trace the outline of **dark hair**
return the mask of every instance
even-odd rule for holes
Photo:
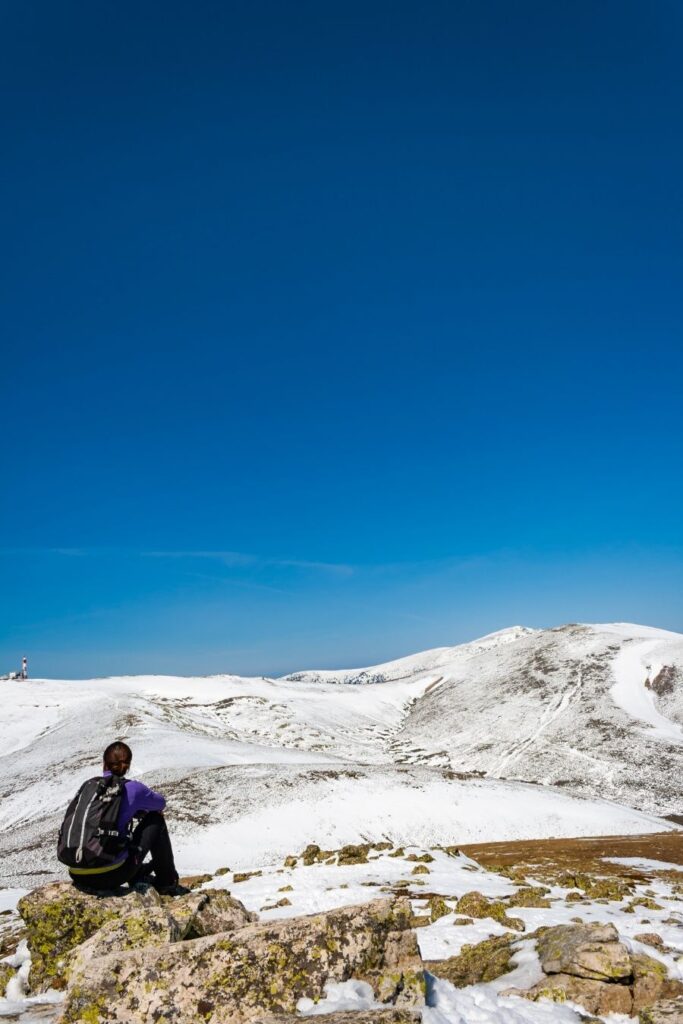
[[[103,755],[104,764],[108,767],[116,763],[121,759],[125,759],[126,761],[130,762],[132,758],[132,752],[129,746],[125,743],[121,741],[115,741],[106,748]]]

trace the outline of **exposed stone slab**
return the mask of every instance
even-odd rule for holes
[[[140,1024],[163,1019],[166,1024],[187,1024],[202,1020],[215,1024],[234,1024],[261,1019],[268,1014],[294,1013],[299,998],[321,999],[328,981],[341,982],[353,978],[370,983],[376,1000],[403,1010],[424,1004],[424,977],[415,933],[411,930],[410,900],[402,898],[337,909],[328,913],[246,926],[238,931],[90,960],[85,971],[72,974],[61,1024]]]
[[[438,978],[445,979],[457,987],[465,987],[469,985],[492,981],[513,969],[512,958],[512,943],[518,941],[518,936],[503,935],[489,938],[477,944],[465,944],[458,955],[439,961],[425,961],[425,969]]]
[[[103,925],[125,913],[136,911],[147,913],[153,908],[161,906],[161,899],[153,888],[144,893],[133,892],[125,896],[96,897],[82,892],[70,883],[52,883],[33,890],[19,901],[18,908],[27,928],[27,941],[31,958],[30,987],[33,992],[39,992],[51,987],[59,989],[65,987],[67,955],[97,932]]]
[[[650,1007],[641,1011],[639,1015],[640,1024],[683,1024],[683,996],[673,999],[660,1000]]]
[[[561,1003],[568,1001],[576,1002],[591,1014],[601,1015],[614,1012],[631,1015],[632,1007],[632,997],[630,989],[627,985],[610,983],[566,974],[556,974],[546,978],[526,992],[513,989],[505,990],[503,994],[516,994],[532,1000],[547,999]]]
[[[77,965],[83,965],[93,958],[147,946],[157,946],[235,929],[255,920],[255,916],[223,890],[209,890],[174,899],[160,897],[152,887],[143,892],[135,891],[117,896],[97,896],[82,892],[70,883],[53,883],[35,890],[20,901],[19,910],[27,926],[27,942],[32,958],[30,985],[34,993],[50,988],[63,989],[71,972]]]
[[[546,974],[566,974],[599,981],[615,981],[629,977],[632,971],[628,948],[619,941],[617,932],[612,924],[587,924],[583,925],[563,925],[550,928],[539,937],[537,946],[542,968]]]

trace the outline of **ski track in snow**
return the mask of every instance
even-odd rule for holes
[[[526,738],[513,746],[498,764],[494,766],[488,774],[494,777],[500,776],[503,768],[511,762],[516,761],[532,747],[540,735],[563,714],[571,702],[580,692],[582,684],[582,676],[579,670],[579,678],[577,683],[570,692],[561,694],[555,704],[546,710],[538,727]]]

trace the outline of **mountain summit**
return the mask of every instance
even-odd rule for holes
[[[3,776],[5,792],[0,810],[0,851],[5,878],[40,869],[64,808],[79,782],[98,771],[100,752],[113,737],[126,738],[135,752],[133,771],[167,794],[181,850],[190,866],[208,843],[237,849],[249,862],[315,840],[336,844],[389,836],[397,841],[442,843],[495,839],[656,831],[669,827],[660,816],[680,813],[678,780],[683,770],[683,635],[629,624],[571,625],[542,630],[516,626],[462,645],[439,648],[377,666],[347,671],[306,671],[279,678],[137,676],[79,681],[32,680],[5,684]]]

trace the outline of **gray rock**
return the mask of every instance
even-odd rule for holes
[[[107,922],[135,912],[149,913],[153,907],[161,907],[161,899],[153,889],[143,893],[134,892],[124,896],[98,897],[81,892],[70,883],[52,883],[33,890],[19,901],[18,908],[26,926],[28,948],[32,958],[29,982],[33,993],[51,988],[62,989],[66,986],[66,971],[70,953],[96,933]]]
[[[653,1005],[639,1012],[639,1017],[640,1024],[683,1024],[683,996],[673,999],[660,1000]]]
[[[601,1016],[608,1013],[622,1013],[630,1016],[632,1011],[632,997],[630,989],[627,985],[610,983],[566,974],[555,974],[544,979],[527,992],[514,992],[531,1000],[546,999],[562,1003],[568,1000],[580,1004],[588,1013]],[[513,994],[512,990],[507,990],[506,994]]]
[[[208,890],[173,899],[160,897],[153,888],[120,896],[99,897],[81,892],[69,883],[54,883],[35,890],[20,901],[19,908],[27,927],[27,940],[32,959],[30,985],[33,992],[50,988],[63,989],[73,969],[82,970],[90,960],[115,953],[150,946],[161,946],[188,938],[196,938],[217,932],[228,932],[255,920],[242,904],[222,890]]]
[[[543,970],[546,974],[565,974],[600,981],[616,981],[627,978],[633,973],[627,947],[619,941],[616,929],[610,924],[587,924],[583,925],[564,925],[550,928],[539,937],[537,947]]]
[[[408,898],[398,898],[335,910],[324,914],[246,926],[234,932],[120,953],[90,960],[82,971],[72,972],[60,1024],[140,1024],[163,1019],[166,1024],[183,1024],[203,1019],[214,1024],[239,1024],[258,1020],[270,1014],[294,1014],[299,998],[321,999],[327,982],[357,979],[370,983],[377,1001],[391,1004],[397,1009],[418,1007],[424,1003],[424,977],[415,933],[411,928],[411,907]]]

